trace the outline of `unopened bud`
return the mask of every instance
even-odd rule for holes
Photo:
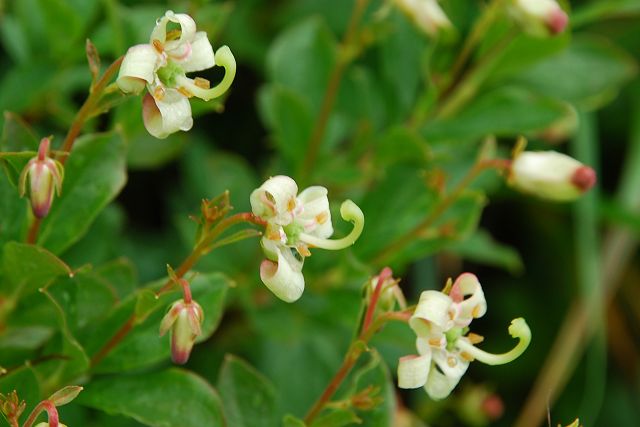
[[[558,34],[564,31],[568,23],[568,16],[555,0],[514,0],[514,4],[512,10],[513,15],[521,24],[526,31],[534,35],[539,35]]]
[[[50,427],[50,424],[47,422],[40,422],[42,423],[38,423],[35,427]],[[66,425],[62,423],[57,423],[58,427],[67,427]]]
[[[441,30],[449,29],[452,25],[448,18],[441,8],[436,0],[394,0],[399,9],[423,31],[429,35],[434,37]]]
[[[597,179],[595,171],[591,168],[568,156],[554,151],[547,151],[543,152],[522,152],[513,160],[508,181],[511,186],[521,191],[546,199],[558,201],[568,201],[575,200],[595,185]]]
[[[186,302],[182,298],[173,304],[163,319],[160,326],[160,336],[162,336],[171,328],[171,351],[173,363],[184,364],[187,362],[196,339],[201,333],[201,327],[204,317],[203,312],[199,304],[192,300]]]
[[[27,178],[29,181],[29,192],[32,210],[35,216],[39,218],[44,218],[50,210],[53,199],[54,189],[60,196],[64,174],[64,170],[61,163],[49,157],[49,146],[50,142],[49,138],[42,138],[39,148],[37,156],[31,159],[27,164],[20,175],[19,188],[22,197],[26,192]]]

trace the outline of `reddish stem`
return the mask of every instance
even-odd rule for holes
[[[178,282],[181,285],[183,289],[183,299],[186,304],[188,304],[192,302],[192,296],[189,283],[184,279],[179,279]]]
[[[45,400],[41,402],[33,409],[23,427],[31,427],[36,420],[39,414],[45,409],[48,415],[48,419],[49,427],[59,427],[59,422],[58,413],[55,406],[50,400]]]
[[[91,367],[95,366],[101,362],[128,334],[132,329],[135,323],[136,317],[134,312],[122,326],[102,348],[91,358]]]
[[[373,319],[374,312],[385,281],[392,277],[392,271],[389,267],[385,267],[379,274],[377,283],[368,305],[363,324],[362,332],[366,331],[369,327]]]
[[[26,243],[31,244],[36,244],[40,226],[42,222],[41,218],[35,217],[34,215],[34,218],[29,228],[28,234],[27,236]]]

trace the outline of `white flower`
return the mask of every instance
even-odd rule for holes
[[[193,126],[189,98],[195,96],[206,101],[220,96],[228,90],[235,76],[236,68],[235,59],[227,46],[222,46],[215,54],[205,32],[201,31],[197,32],[195,23],[189,15],[167,11],[164,16],[157,21],[151,35],[149,44],[142,44],[131,47],[127,52],[122,63],[116,83],[123,92],[138,94],[146,87],[148,91],[143,100],[143,117],[145,126],[150,134],[158,138],[163,138],[179,130],[187,131]],[[224,78],[216,87],[211,88],[208,80],[198,77],[193,79],[186,76],[186,73],[205,70],[215,65],[223,66],[225,70]],[[168,31],[168,26],[172,23],[180,27]]]
[[[566,28],[568,21],[567,15],[555,0],[512,0],[513,4],[511,11],[515,19],[519,21],[526,31],[534,35],[559,34]]]
[[[286,176],[276,176],[269,179],[260,187],[252,192],[250,198],[253,214],[266,221],[267,225],[261,242],[263,250],[268,259],[263,261],[260,267],[260,275],[263,282],[275,295],[287,302],[292,302],[300,298],[304,289],[304,280],[302,269],[305,257],[310,256],[310,248],[315,247],[335,250],[345,248],[353,244],[361,234],[365,219],[360,209],[349,199],[341,205],[341,215],[343,219],[354,222],[354,228],[348,236],[337,240],[328,240],[333,233],[326,187],[312,186],[298,194],[298,187],[294,180]]]
[[[421,29],[430,36],[434,36],[441,30],[446,29],[451,27],[451,23],[446,15],[441,8],[436,0],[394,0],[399,9]]]
[[[491,365],[507,363],[518,357],[528,346],[531,336],[530,331],[524,319],[514,319],[509,329],[510,334],[519,339],[519,343],[510,352],[499,355],[488,354],[473,345],[482,341],[482,337],[468,333],[468,327],[473,318],[481,317],[486,313],[487,307],[481,286],[476,276],[466,272],[457,278],[448,295],[444,292],[432,291],[424,291],[409,324],[417,335],[416,344],[419,355],[406,356],[400,359],[398,367],[398,386],[405,389],[423,387],[433,400],[443,399],[450,394],[466,371],[470,362],[475,359]]]
[[[568,201],[576,199],[595,185],[596,181],[596,175],[593,169],[566,155],[554,151],[534,152],[525,151],[516,155],[511,165],[508,181],[510,185],[519,190],[543,198],[558,201]]]

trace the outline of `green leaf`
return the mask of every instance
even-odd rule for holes
[[[237,427],[268,427],[277,425],[276,402],[276,391],[271,383],[260,373],[248,364],[235,356],[227,355],[221,368],[217,385],[222,401],[228,424]]]
[[[287,414],[283,419],[283,427],[306,427],[306,425],[303,420],[293,416],[294,415]]]
[[[521,88],[513,87],[505,87],[479,95],[472,103],[454,117],[434,121],[426,124],[422,129],[423,136],[429,141],[453,141],[478,139],[488,135],[506,136],[515,136],[532,131],[543,129],[563,117],[566,111],[564,104],[554,99],[538,95]]]
[[[11,183],[5,173],[0,173],[0,245],[13,240],[18,241],[24,241],[29,223],[29,213],[30,209],[28,199],[24,198],[20,198],[17,188]]]
[[[607,19],[615,19],[628,18],[640,15],[640,4],[635,0],[609,0],[605,2],[592,1],[574,11],[571,16],[571,24],[573,28],[581,27]]]
[[[219,396],[213,387],[200,377],[187,371],[175,368],[171,368],[164,371],[134,375],[123,375],[98,379],[92,382],[77,399],[78,403],[113,414],[126,415],[148,426],[159,427],[196,427],[209,426],[213,427],[225,425]]]
[[[125,146],[122,138],[117,132],[107,134],[88,135],[78,140],[65,166],[65,177],[61,196],[54,200],[50,213],[43,221],[38,243],[55,253],[61,253],[84,235],[93,221],[109,202],[120,192],[126,181],[125,158]]]
[[[135,295],[120,304],[102,324],[96,327],[98,332],[87,338],[87,348],[90,353],[96,353],[104,344],[127,320],[137,308],[146,316],[145,320],[135,326],[132,330],[114,350],[110,352],[104,360],[96,366],[97,372],[116,372],[144,367],[168,359],[170,354],[169,333],[161,338],[159,334],[159,325],[169,305],[181,297],[175,292],[171,292],[162,296],[159,300],[144,298],[144,305],[138,305],[139,298]],[[229,280],[224,276],[218,273],[196,275],[191,284],[191,289],[194,300],[200,304],[204,312],[204,320],[202,326],[202,333],[196,342],[202,342],[212,335],[219,323],[223,312],[225,295],[229,286]],[[150,289],[157,290],[164,283],[164,279],[141,291],[142,295],[150,293]]]
[[[584,36],[575,38],[567,50],[545,61],[531,67],[515,79],[520,83],[524,84],[538,92],[544,95],[556,97],[579,105],[586,108],[595,109],[599,108],[613,99],[624,84],[630,80],[637,74],[638,66],[634,59],[627,53],[605,39]]]
[[[478,230],[466,239],[452,244],[448,249],[467,260],[482,264],[503,268],[514,274],[521,272],[523,268],[523,262],[518,252],[513,248],[495,241],[491,235],[485,230]]]
[[[329,413],[318,417],[312,422],[311,427],[341,427],[349,425],[358,424],[362,424],[362,419],[359,418],[353,411],[344,409],[339,409],[333,411]]]
[[[72,271],[64,262],[48,251],[37,246],[13,242],[8,242],[3,249],[2,268],[4,279],[2,288],[6,295],[12,295],[17,298],[21,295],[28,294],[48,285],[59,276],[67,275],[68,276],[72,275]]]

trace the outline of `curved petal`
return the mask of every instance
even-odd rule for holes
[[[125,93],[133,93],[138,94],[145,88],[146,84],[154,82],[155,72],[158,62],[158,55],[154,48],[148,44],[141,44],[129,48],[120,67],[119,74],[116,82],[119,88]]]
[[[431,399],[436,400],[440,400],[447,397],[459,382],[460,378],[452,377],[446,375],[439,371],[435,364],[432,363],[427,382],[424,388]]]
[[[264,284],[279,298],[286,302],[293,302],[300,298],[304,290],[304,278],[301,271],[302,263],[296,259],[290,252],[287,247],[278,250],[278,262],[275,263],[265,259],[260,266],[260,277]]]
[[[193,124],[193,120],[191,114],[191,107],[187,98],[174,89],[166,89],[161,101],[148,94],[146,94],[143,100],[143,119],[145,127],[150,134],[157,138],[162,139],[179,130],[186,131],[190,130]]]
[[[302,206],[302,210],[296,219],[304,228],[305,232],[320,238],[329,238],[333,233],[328,197],[327,198],[328,191],[325,187],[319,186],[312,186],[302,191],[297,198]]]
[[[193,19],[188,14],[176,14],[172,11],[168,9],[163,17],[159,18],[156,22],[156,25],[151,34],[150,41],[152,45],[154,40],[157,40],[164,45],[166,49],[174,48],[182,44],[193,41],[196,30],[196,25]],[[167,43],[167,23],[172,22],[179,24],[181,28],[179,38],[175,40],[169,40]]]
[[[418,304],[409,322],[411,327],[419,337],[424,337],[434,333],[441,333],[447,330],[453,325],[450,316],[450,310],[452,302],[450,297],[438,291],[432,290],[422,292]]]
[[[163,318],[160,325],[159,332],[160,336],[163,336],[173,325],[181,311],[184,309],[184,302],[181,298],[173,304]]]
[[[411,355],[399,359],[397,376],[398,374],[398,387],[404,389],[412,389],[421,387],[426,384],[430,369],[431,359],[431,355],[423,355],[419,356]]]
[[[264,219],[271,220],[280,225],[287,225],[292,222],[295,209],[297,204],[296,197],[298,187],[294,180],[287,176],[280,175],[267,179],[258,189],[254,190],[250,196],[250,200],[253,214]]]
[[[464,273],[457,278],[451,289],[450,296],[453,301],[453,306],[455,311],[454,322],[459,326],[467,326],[475,318],[483,317],[487,310],[487,304],[480,282],[474,274],[468,273]]]
[[[181,65],[185,72],[199,71],[211,68],[215,65],[215,59],[213,49],[209,40],[205,32],[196,32],[193,42],[191,44],[191,53]]]

